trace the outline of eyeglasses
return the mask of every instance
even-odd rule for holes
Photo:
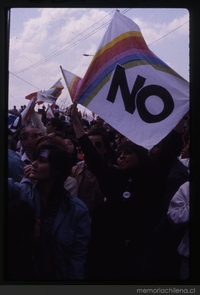
[[[97,141],[92,141],[92,142],[96,148],[100,148],[104,145],[103,144],[101,141],[95,140]]]
[[[53,125],[49,122],[45,125],[48,126]]]

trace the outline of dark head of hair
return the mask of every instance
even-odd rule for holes
[[[38,157],[41,151],[47,149],[49,152],[47,159],[51,169],[55,172],[55,176],[54,181],[48,201],[49,206],[51,206],[54,210],[58,205],[62,204],[64,210],[66,211],[70,208],[69,193],[64,187],[64,181],[70,176],[72,167],[72,159],[70,155],[67,151],[66,146],[62,138],[58,137],[53,137],[46,135],[48,136],[43,136],[38,139],[36,143],[36,147],[35,151],[33,155],[34,162]]]
[[[8,148],[14,151],[16,151],[17,147],[17,143],[16,140],[11,136],[13,135],[8,135]]]
[[[57,137],[64,138],[64,134],[62,132],[58,131],[55,131],[47,135],[50,136],[55,137],[53,136]]]
[[[149,162],[148,151],[147,149],[131,141],[127,140],[127,141],[122,142],[119,146],[117,150],[117,159],[118,157],[120,152],[123,151],[134,152],[137,156],[139,160],[139,167],[138,167],[140,172],[145,171],[148,166]]]
[[[116,131],[117,130],[111,129],[110,129],[107,131],[110,142],[112,142],[113,143],[115,139]]]
[[[61,121],[65,122],[65,116],[64,115],[60,115],[60,117],[59,117]]]
[[[23,140],[27,139],[28,135],[28,130],[35,128],[34,129],[38,128],[32,125],[30,125],[23,127],[20,131],[19,135],[19,139],[22,140]]]
[[[105,148],[108,149],[110,148],[110,144],[109,137],[105,128],[103,127],[97,127],[99,128],[90,129],[88,133],[88,136],[98,135],[102,136],[102,138]]]
[[[75,147],[78,147],[79,145],[77,140],[76,137],[75,137],[72,135],[64,135],[63,139],[67,139],[71,140],[71,141]]]
[[[76,136],[73,126],[72,127],[71,123],[68,123],[65,128],[64,133],[65,136],[71,136],[75,138],[76,138]]]
[[[63,123],[60,118],[53,117],[55,118],[51,118],[49,121],[53,127],[56,127],[56,131],[61,131],[61,133],[64,127]]]
[[[183,142],[181,140],[180,141],[178,136],[175,140],[176,140],[176,146],[175,144],[172,151],[171,146],[172,143],[171,138],[174,131],[173,130],[168,134],[159,142],[151,148],[149,152],[150,156],[155,162],[159,162],[159,159],[163,157],[166,153],[167,150],[168,152],[168,157],[170,154],[170,161],[174,162],[175,159],[175,162],[178,156],[179,156],[183,146]]]
[[[72,164],[73,166],[76,165],[79,160],[78,157],[79,144],[77,140],[74,136],[70,136],[70,135],[68,136],[64,136],[64,139],[68,139],[73,143],[74,147],[73,153],[71,154],[70,155],[72,159]]]
[[[90,129],[91,125],[90,127],[90,124],[86,119],[82,118],[82,125],[86,127],[88,128],[86,129]]]
[[[43,136],[38,139],[36,143],[36,147],[35,151],[33,155],[33,160],[36,160],[38,156],[40,153],[40,151],[45,149],[49,150],[48,160],[51,168],[53,171],[57,172],[57,176],[56,181],[57,185],[63,186],[63,183],[70,174],[71,173],[72,165],[72,161],[70,156],[67,151],[65,144],[62,138],[59,137]]]
[[[51,144],[56,145],[62,149],[66,149],[66,148],[63,141],[63,137],[59,136],[53,136],[45,135],[40,137],[39,137],[36,142],[36,149],[39,145],[44,144]],[[55,133],[54,131],[53,133]]]

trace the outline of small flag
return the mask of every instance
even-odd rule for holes
[[[36,103],[41,104],[45,102],[48,103],[55,103],[57,99],[61,94],[64,87],[59,79],[49,90],[45,91],[34,92],[26,96],[25,98],[31,100],[29,99],[36,98]]]
[[[73,102],[76,94],[76,92],[79,86],[82,79],[71,72],[68,71],[64,69],[60,66],[61,71],[67,87],[72,100]]]

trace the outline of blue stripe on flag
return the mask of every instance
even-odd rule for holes
[[[146,60],[149,64],[149,65],[154,64],[160,65],[162,66],[170,69],[170,67],[168,65],[158,58],[154,57],[148,57],[143,55],[139,55],[131,55],[118,60],[108,67],[88,88],[83,94],[80,98],[79,103],[82,104],[83,104],[85,100],[88,96],[96,87],[108,74],[114,70],[117,64],[121,64],[122,65],[127,63],[133,61],[141,60],[141,64],[142,66],[142,61]]]

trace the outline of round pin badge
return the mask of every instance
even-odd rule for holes
[[[131,196],[131,193],[126,191],[126,192],[123,193],[123,197],[127,199],[128,198]]]

